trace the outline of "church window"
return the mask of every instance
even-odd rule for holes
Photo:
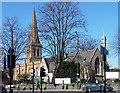
[[[34,50],[34,57],[36,53],[35,47]]]
[[[39,56],[39,47],[37,50],[37,56]]]
[[[98,74],[99,72],[99,58],[97,57],[95,61],[95,74]]]
[[[37,40],[36,38],[36,42],[37,44]]]

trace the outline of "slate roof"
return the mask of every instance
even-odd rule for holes
[[[86,59],[86,62],[90,62],[91,59],[94,53],[95,49],[91,49],[93,50],[85,51],[81,51],[80,54],[82,56],[82,60]]]
[[[85,51],[80,51],[80,54],[82,58],[82,60],[86,59],[86,62],[85,63],[91,62],[90,61],[94,53],[95,49],[91,49],[93,50]],[[45,58],[45,62],[46,62],[48,68],[48,72],[53,72],[55,65],[55,57],[48,57],[50,58]],[[70,61],[74,60],[74,59],[76,56],[77,52],[71,52],[67,54],[67,56],[66,60]]]
[[[48,68],[48,72],[53,72],[55,64],[55,57],[51,57],[49,58],[45,58],[45,62],[46,62]]]
[[[86,59],[86,62],[90,62],[90,58],[91,59],[93,54],[94,54],[95,49],[91,49],[93,50],[85,51],[80,51],[80,54],[82,58],[82,60]],[[77,52],[71,52],[67,54],[67,59],[65,60],[72,61],[75,57]]]
[[[77,52],[69,52],[67,55],[67,56],[66,60],[71,61],[73,60]]]

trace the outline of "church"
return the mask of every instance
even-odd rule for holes
[[[18,80],[18,74],[29,73],[30,77],[29,76],[30,81],[32,78],[32,74],[33,68],[34,66],[35,77],[39,77],[40,75],[40,67],[44,67],[48,76],[44,77],[44,81],[47,82],[52,82],[53,74],[55,67],[55,58],[53,57],[46,58],[42,57],[42,44],[40,43],[37,28],[37,24],[35,12],[35,7],[33,7],[33,11],[31,25],[29,36],[29,38],[28,42],[26,46],[26,59],[24,60],[24,64],[20,64],[15,66],[14,71],[13,80]],[[98,48],[95,49],[87,51],[77,52],[71,52],[65,55],[66,57],[65,61],[66,60],[70,61],[75,60],[77,60],[77,56],[79,56],[80,61],[80,78],[83,79],[89,79],[90,75],[91,72],[89,71],[92,71],[96,78],[101,79],[103,79],[104,73],[103,65],[104,65],[102,60],[102,56]],[[107,64],[108,68],[110,67]],[[90,69],[89,67],[91,67],[91,70]]]
[[[29,36],[29,38],[28,42],[26,46],[26,58],[24,62],[24,64],[20,64],[15,66],[14,71],[13,80],[18,80],[18,74],[29,73],[30,77],[29,78],[31,81],[32,77],[32,71],[34,66],[35,77],[36,76],[40,76],[40,67],[44,67],[46,70],[47,75],[48,73],[48,77],[43,78],[46,80],[44,81],[48,81],[49,78],[49,82],[52,82],[53,73],[54,67],[54,63],[55,59],[53,58],[46,58],[42,57],[42,46],[39,40],[38,32],[37,29],[37,25],[35,11],[35,7],[33,7],[33,11],[31,25]]]

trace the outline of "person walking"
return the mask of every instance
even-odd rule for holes
[[[36,91],[39,87],[40,90],[40,85],[38,80],[37,85]]]
[[[64,89],[64,81],[63,79],[62,85],[62,89]]]
[[[17,85],[17,90],[20,90],[19,83]]]

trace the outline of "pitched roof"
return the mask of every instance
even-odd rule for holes
[[[67,55],[67,59],[65,59],[69,61],[73,60],[77,52],[69,52]]]
[[[93,54],[94,54],[95,49],[91,49],[93,50],[85,51],[80,51],[80,54],[82,58],[82,60],[86,59],[86,62],[90,62],[90,58],[91,59]],[[67,59],[66,60],[70,61],[74,59],[76,55],[77,52],[71,52],[67,54]]]
[[[47,65],[48,69],[49,72],[53,72],[55,64],[55,57],[51,57],[49,58],[45,58],[45,61]]]
[[[94,54],[95,49],[91,49],[93,50],[85,51],[81,51],[80,54],[82,56],[82,60],[84,60],[85,58],[86,62],[90,62],[90,58],[91,59],[93,54]]]

